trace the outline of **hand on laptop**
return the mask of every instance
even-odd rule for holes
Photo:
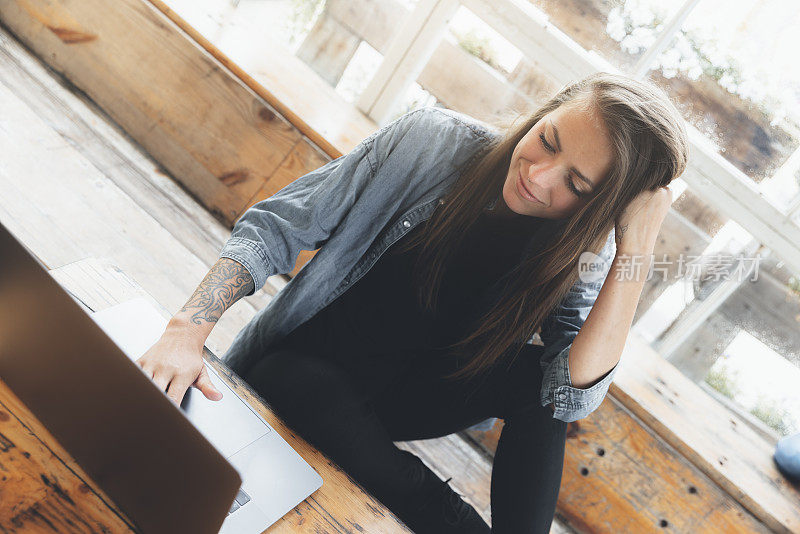
[[[222,394],[215,387],[211,381],[202,356],[202,342],[198,348],[195,338],[180,330],[168,327],[160,339],[140,358],[136,362],[151,378],[161,390],[166,391],[171,400],[179,406],[189,386],[197,387],[209,400],[221,400]]]
[[[239,299],[253,291],[255,282],[242,264],[228,258],[220,258],[209,271],[188,301],[169,322],[163,336],[136,362],[173,401],[180,405],[187,389],[192,386],[196,387],[210,400],[220,400],[222,395],[212,383],[202,357],[203,344],[224,311]]]

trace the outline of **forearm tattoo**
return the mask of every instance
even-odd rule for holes
[[[192,313],[190,320],[194,324],[198,325],[207,322],[216,323],[226,309],[243,296],[251,292],[255,284],[250,274],[241,264],[227,258],[222,258],[212,268],[200,284],[192,296],[180,311]]]

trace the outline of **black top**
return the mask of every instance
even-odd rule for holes
[[[543,219],[521,215],[501,218],[485,210],[468,230],[464,240],[449,261],[440,286],[437,309],[432,313],[422,308],[412,287],[412,272],[420,247],[400,254],[397,247],[423,230],[425,224],[420,224],[386,250],[371,269],[335,300],[290,334],[294,338],[325,338],[324,347],[328,350],[340,349],[350,351],[357,349],[371,353],[404,351],[442,346],[457,341],[474,327],[470,323],[487,311],[492,303],[490,287],[518,264]]]

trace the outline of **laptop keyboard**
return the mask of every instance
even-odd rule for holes
[[[250,501],[250,497],[244,490],[240,489],[236,496],[234,501],[228,513],[228,516],[234,512],[238,509],[245,504]]]

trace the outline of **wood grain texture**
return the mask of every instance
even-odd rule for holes
[[[42,0],[1,0],[2,22],[52,67],[85,92],[174,176],[188,187],[221,219],[232,223],[244,204],[271,175],[300,137],[299,132],[265,101],[177,28],[160,10],[141,0],[122,0],[110,3],[99,0],[58,2]]]
[[[109,258],[169,310],[178,311],[211,267],[197,258],[175,236],[140,207],[98,168],[40,118],[4,84],[0,82],[0,115],[4,120],[0,133],[0,220],[51,269],[91,256]],[[243,302],[233,307],[217,325],[209,338],[209,346],[224,351],[240,328],[256,312],[250,304]]]
[[[666,527],[678,532],[798,532],[800,488],[788,482],[777,470],[771,458],[772,446],[638,339],[630,337],[608,397],[589,417],[569,424],[564,468],[557,512],[579,531],[604,532],[662,532]],[[494,453],[503,422],[499,421],[487,432],[468,432],[469,437],[490,455]]]
[[[641,533],[668,531],[686,533],[764,533],[773,532],[677,451],[651,431],[614,399],[609,399],[588,418],[568,424],[564,468],[556,513],[579,532],[606,533],[632,532]],[[493,454],[503,423],[499,421],[493,430],[474,436],[487,453]]]
[[[771,450],[760,445],[752,446],[749,439],[741,440],[734,434],[723,441],[716,438],[718,429],[726,432],[723,423],[727,424],[727,411],[708,417],[703,414],[713,403],[713,399],[682,394],[685,387],[675,375],[665,379],[647,365],[649,377],[639,377],[646,390],[637,390],[634,383],[623,384],[619,376],[610,393],[610,398],[619,400],[638,417],[639,422],[679,451],[685,462],[695,465],[715,481],[777,532],[783,532],[796,527],[797,490],[787,485],[770,463]],[[26,188],[28,181],[42,179],[45,173],[57,169],[61,172],[62,154],[69,153],[67,143],[56,144],[46,135],[37,151],[27,150],[31,158],[37,159],[47,152],[56,153],[41,165],[24,167],[0,164],[4,200],[0,200],[0,219],[15,221],[16,229],[22,231],[39,252],[58,265],[81,258],[102,248],[95,241],[99,236],[104,245],[119,244],[112,252],[135,268],[139,280],[150,284],[157,282],[160,301],[169,303],[183,290],[185,271],[195,269],[198,263],[195,257],[187,264],[173,263],[163,270],[173,273],[162,278],[150,263],[152,258],[143,260],[139,249],[151,252],[159,249],[140,241],[127,240],[122,232],[107,232],[100,228],[107,220],[89,214],[94,200],[109,191],[112,210],[123,209],[124,216],[117,219],[128,221],[146,234],[152,223],[119,203],[120,186],[111,187],[98,175],[89,178],[87,187],[77,185],[78,196],[60,184],[61,174],[45,187]],[[92,46],[91,34],[58,29],[57,38],[70,42],[69,46]],[[8,161],[8,155],[23,154],[25,144],[36,146],[41,131],[26,141],[3,144],[2,160]],[[75,165],[75,157],[70,156],[65,159],[72,172],[63,177],[72,185],[80,171],[90,175],[97,163]],[[727,461],[720,463],[714,453],[721,447],[734,451],[737,458],[733,471]],[[650,441],[639,437],[625,442],[628,447],[649,447]],[[668,395],[663,383],[658,381],[658,376],[680,395]],[[622,489],[630,482],[621,475],[615,479]],[[676,399],[687,397],[692,399],[688,405],[676,405]],[[585,492],[580,497],[591,503],[597,496]],[[69,201],[81,204],[81,209],[73,210]],[[8,2],[0,1],[4,17]],[[37,119],[34,113],[30,122],[38,129]],[[619,488],[609,484],[608,491],[620,492]],[[161,242],[161,232],[155,232],[156,242]],[[53,234],[40,232],[43,227],[52,230]],[[30,117],[17,116],[20,124]],[[675,493],[678,497],[673,506],[681,502],[681,494]],[[753,480],[760,481],[753,492]],[[78,224],[74,230],[69,227],[72,222]],[[70,199],[60,206],[58,200]],[[638,363],[638,355],[633,355],[633,361]],[[133,188],[124,191],[132,196]]]
[[[103,491],[98,487],[21,402],[1,379],[0,381],[0,532],[65,532],[74,533],[129,532],[133,524]]]
[[[300,60],[288,54],[267,54],[273,63],[246,63],[259,79],[277,91],[283,101],[267,90],[160,1],[128,0],[107,5],[98,2],[53,2],[46,0],[0,0],[0,20],[55,70],[88,95],[219,219],[231,226],[262,187],[275,191],[318,166],[316,156],[306,162],[291,157],[289,166],[284,164],[295,145],[311,144],[301,133],[307,134],[329,159],[348,151],[376,128],[374,124],[342,101],[322,80],[309,91],[296,91],[296,82],[305,73],[317,78]],[[314,254],[305,251],[289,275],[294,276]],[[318,113],[321,105],[343,112]],[[293,108],[312,121],[313,127],[300,118]],[[313,103],[304,95],[314,94]]]
[[[184,20],[161,0],[147,0],[162,12],[206,51],[273,107],[314,144],[334,159],[350,151],[356,144],[375,130],[377,125],[362,113],[347,103],[323,80],[308,66],[267,33],[245,40],[237,40],[238,46],[220,49]],[[262,50],[269,50],[273,53],[265,54]],[[303,90],[297,91],[301,83]]]
[[[217,259],[221,248],[230,235],[230,230],[197,203],[165,170],[137,145],[130,143],[130,137],[101,110],[86,94],[76,90],[69,81],[50,70],[4,30],[0,27],[0,80],[33,114],[61,137],[66,145],[71,147],[181,243],[207,265],[212,265]],[[286,282],[280,275],[270,277],[262,290],[242,301],[242,306],[258,309],[266,305],[272,297]]]
[[[698,468],[736,501],[774,532],[787,533],[800,531],[800,485],[792,484],[778,471],[773,459],[774,447],[736,416],[725,408],[656,353],[639,336],[629,336],[622,358],[622,362],[611,388],[614,398],[689,462]]]

